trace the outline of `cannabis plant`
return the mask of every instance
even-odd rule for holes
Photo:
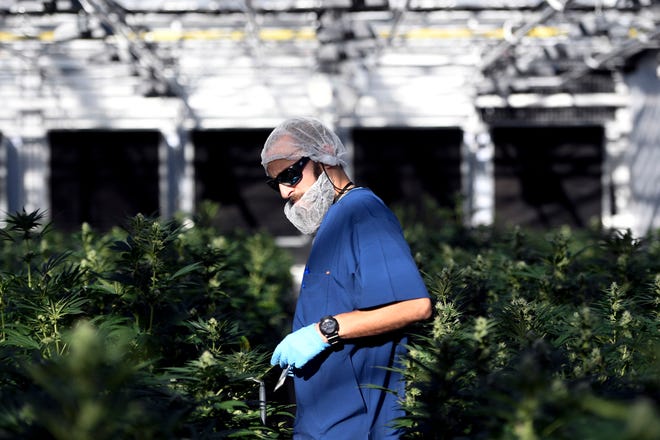
[[[489,241],[482,241],[484,230],[475,231],[476,237],[451,246],[444,242],[415,241],[413,237],[438,236],[438,224],[416,225],[410,246],[426,255],[437,245],[436,256],[424,264],[427,283],[433,296],[435,311],[432,321],[417,329],[411,344],[405,374],[409,388],[404,401],[407,415],[396,422],[408,439],[651,439],[660,437],[660,333],[658,285],[660,270],[657,236],[652,234],[638,241],[627,232],[597,230],[571,231],[564,227],[554,231],[491,231]]]
[[[289,260],[267,237],[244,240],[221,236],[210,227],[198,230],[179,220],[166,220],[138,215],[103,235],[82,224],[80,233],[62,234],[43,222],[43,212],[17,213],[7,219],[7,228],[0,230],[4,245],[0,249],[0,438],[70,439],[135,438],[143,439],[283,438],[290,436],[288,406],[268,399],[265,382],[274,383],[273,372],[268,362],[272,339],[259,339],[262,334],[282,332],[281,324],[286,321],[285,303],[276,298],[290,289]],[[250,313],[247,305],[257,305]]]

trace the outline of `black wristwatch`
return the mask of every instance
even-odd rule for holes
[[[335,346],[341,342],[339,335],[339,324],[337,320],[332,316],[328,315],[323,317],[319,322],[319,329],[322,334],[326,337],[331,346]]]

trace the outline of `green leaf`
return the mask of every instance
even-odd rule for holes
[[[249,406],[245,402],[241,401],[233,400],[227,400],[229,401],[224,401],[213,404],[216,409],[224,410],[230,412],[238,410],[248,410]]]
[[[171,276],[169,277],[169,281],[172,281],[182,276],[195,271],[202,268],[203,267],[201,263],[197,262],[192,264],[191,264],[184,267],[180,269],[175,273]]]

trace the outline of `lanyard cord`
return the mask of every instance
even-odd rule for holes
[[[334,197],[333,204],[339,200],[350,188],[350,187],[355,185],[354,184],[352,181],[349,181],[338,193],[338,194]]]
[[[337,202],[354,184],[352,181],[349,181],[343,188],[339,189],[332,181],[326,171],[325,166],[322,162],[321,166],[328,179],[332,185],[335,189],[335,190],[339,190],[338,194],[336,194],[333,200],[333,204]]]

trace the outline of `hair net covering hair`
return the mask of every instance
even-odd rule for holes
[[[269,163],[275,160],[282,159],[296,160],[301,157],[309,157],[314,161],[329,165],[335,165],[346,166],[347,149],[336,134],[319,120],[311,117],[295,117],[286,120],[273,129],[266,141],[261,153],[262,166],[266,169]]]

